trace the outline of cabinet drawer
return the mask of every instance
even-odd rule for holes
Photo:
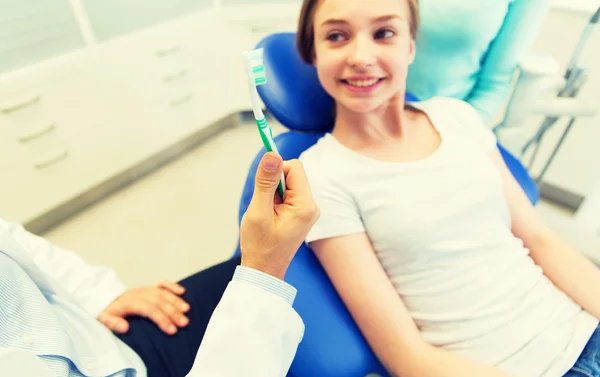
[[[145,122],[128,121],[128,126],[145,133],[146,137],[152,138],[151,133],[155,132],[166,141],[171,137],[176,138],[226,115],[235,109],[227,100],[230,89],[230,81],[231,71],[228,67],[229,62],[226,51],[223,47],[227,40],[223,35],[223,25],[211,10],[194,15],[179,22],[176,28],[162,26],[138,35],[111,43],[103,48],[102,59],[106,64],[109,78],[104,86],[112,105],[133,119],[142,113],[149,115],[154,120],[149,124]]]
[[[15,161],[22,160],[25,156],[25,151],[18,142],[18,136],[13,126],[4,122],[0,119],[0,171],[6,166],[10,166]]]
[[[105,120],[108,113],[99,85],[102,79],[95,59],[89,56],[75,56],[73,60],[65,61],[60,65],[52,66],[9,77],[4,77],[0,92],[0,133],[7,138],[0,139],[0,148],[4,163],[0,167],[4,178],[11,183],[10,187],[0,187],[0,214],[18,221],[27,221],[79,193],[93,182],[98,182],[107,177],[103,172],[86,168],[96,161],[106,161],[104,154],[113,147],[118,147],[116,141],[101,137],[111,127]]]
[[[64,145],[61,139],[58,128],[55,123],[52,123],[31,133],[20,135],[16,140],[12,139],[5,140],[0,146],[2,149],[1,155],[3,160],[0,164],[0,166],[11,165],[16,161],[21,161],[26,164],[31,164],[36,165],[45,161],[58,150],[64,149]]]
[[[155,102],[158,96],[175,99],[187,90],[186,86],[189,76],[194,74],[194,68],[190,64],[190,47],[184,31],[179,27],[162,27],[111,42],[101,47],[100,57],[105,73],[105,82],[103,86],[111,106],[125,112],[134,112],[144,108],[150,103]]]
[[[26,222],[42,214],[80,194],[124,168],[129,161],[119,165],[120,153],[126,149],[118,138],[113,139],[108,128],[99,127],[92,130],[83,131],[78,134],[64,134],[57,130],[56,138],[61,140],[46,147],[42,155],[39,144],[37,150],[38,154],[34,160],[33,156],[27,159],[18,160],[0,169],[3,179],[11,183],[10,187],[0,186],[0,213],[4,217],[19,221]]]
[[[59,134],[69,134],[68,126],[79,128],[84,123],[71,121],[83,112],[87,116],[94,116],[87,103],[93,103],[93,91],[84,91],[86,78],[93,76],[84,68],[93,66],[89,60],[78,58],[63,65],[32,71],[28,74],[5,76],[0,79],[0,132],[2,136],[0,142],[0,154],[4,163],[10,163],[14,160],[24,160],[31,163],[45,159],[48,153],[61,148]]]
[[[10,182],[10,186],[3,186],[0,190],[0,212],[2,216],[11,220],[21,222],[26,221],[58,204],[57,199],[65,192],[64,188],[72,182],[68,177],[73,177],[72,156],[66,151],[61,151],[49,156],[44,160],[40,160],[36,166],[22,162],[4,168],[2,175],[6,182]]]

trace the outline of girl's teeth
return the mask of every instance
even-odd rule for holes
[[[377,83],[378,81],[378,79],[375,79],[371,80],[362,80],[354,81],[348,80],[348,83],[351,85],[359,87],[366,87],[371,86]]]

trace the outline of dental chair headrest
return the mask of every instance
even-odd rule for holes
[[[257,87],[260,96],[269,112],[282,124],[289,129],[304,132],[322,132],[331,130],[334,123],[334,101],[325,91],[320,84],[315,67],[304,62],[301,58],[296,48],[295,33],[277,33],[264,38],[256,48],[264,48],[264,64],[267,76],[267,84]]]

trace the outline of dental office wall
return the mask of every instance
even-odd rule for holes
[[[41,232],[58,221],[211,135],[237,122],[236,114],[250,108],[240,56],[241,51],[252,48],[262,37],[274,32],[295,30],[300,0],[0,0],[0,175],[4,183],[0,187],[0,216],[8,220],[22,222],[32,231]],[[600,148],[595,147],[594,140],[600,140],[599,118],[579,120],[546,177],[546,181],[590,199],[600,188]],[[562,66],[566,63],[596,0],[557,0],[533,48],[552,53]],[[581,96],[597,99],[600,92],[600,40],[596,37],[587,47],[594,73]],[[540,161],[545,159],[561,127],[556,127],[543,143]],[[537,119],[532,116],[531,127],[535,127]]]

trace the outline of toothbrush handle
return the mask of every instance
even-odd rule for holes
[[[266,150],[270,152],[274,152],[279,153],[273,138],[271,129],[268,125],[267,119],[263,117],[262,119],[256,121],[263,144]],[[285,179],[283,171],[278,186],[278,191],[283,201],[285,191]]]

